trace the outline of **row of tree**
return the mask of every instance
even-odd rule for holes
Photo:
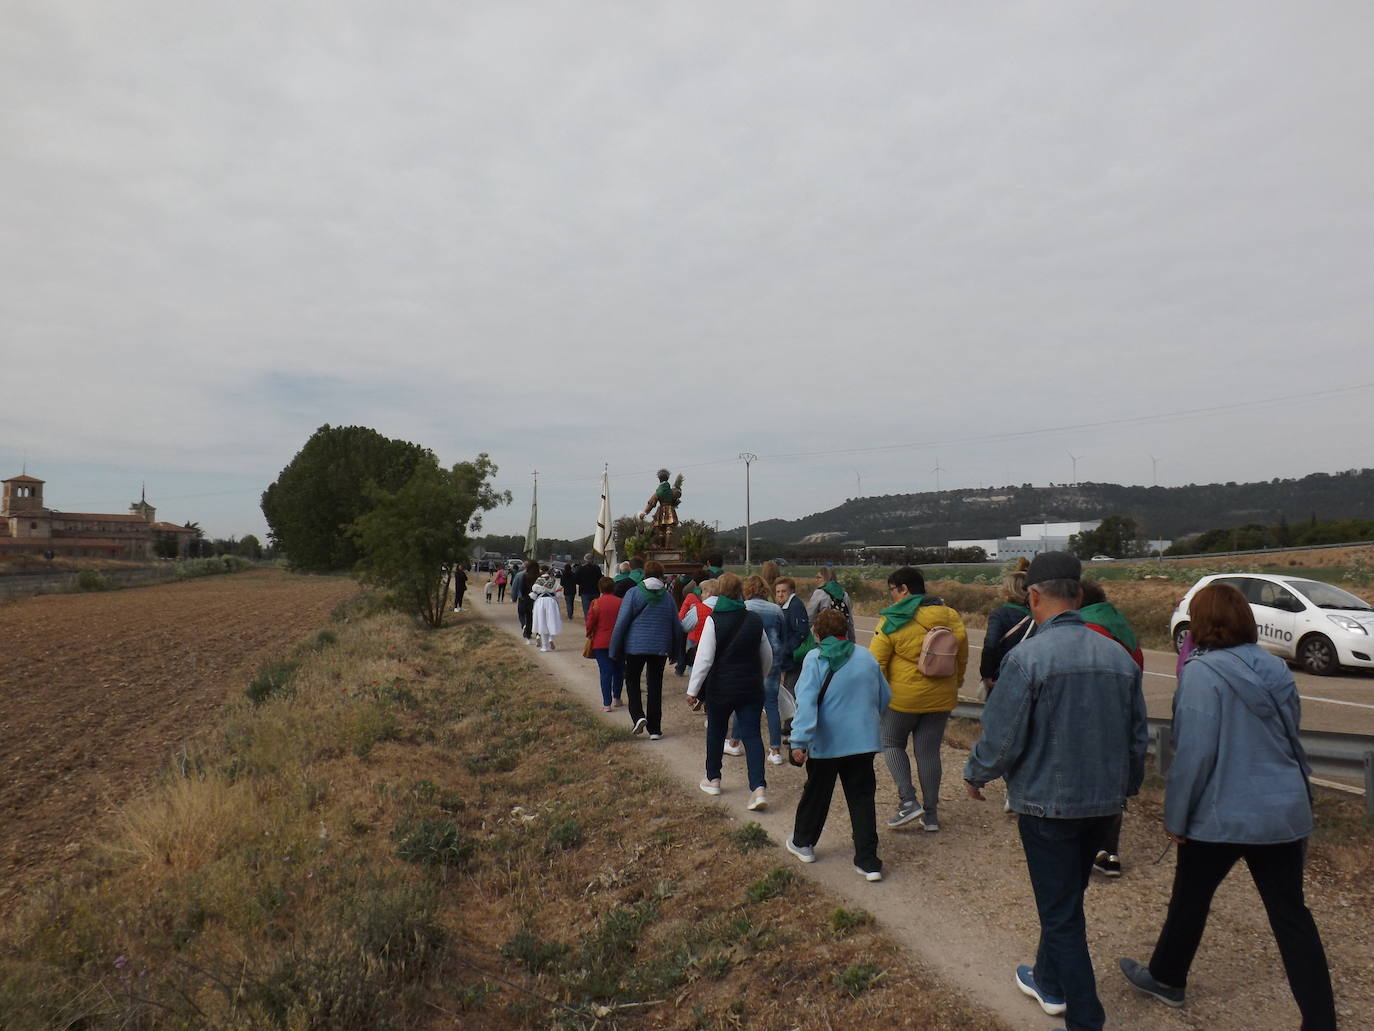
[[[269,541],[286,555],[291,568],[313,572],[351,571],[363,581],[389,590],[406,609],[432,627],[442,626],[454,566],[466,560],[470,544],[468,533],[480,529],[481,513],[511,500],[510,493],[497,491],[490,485],[497,468],[484,452],[471,461],[443,467],[431,450],[409,442],[391,439],[363,426],[334,427],[320,426],[262,495],[261,507],[269,527]]]

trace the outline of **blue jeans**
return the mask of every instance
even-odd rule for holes
[[[585,593],[582,593],[581,598],[584,620],[588,616],[591,603],[593,599]],[[572,616],[571,605],[570,607],[570,617]]]
[[[769,747],[778,750],[781,746],[781,721],[779,712],[778,699],[781,680],[781,673],[774,667],[765,680],[765,699],[762,709],[767,718],[769,734]],[[732,740],[744,741],[741,731],[741,717],[737,712],[732,732]],[[757,724],[757,715],[754,722]]]
[[[766,786],[764,771],[764,750],[759,728],[763,707],[755,703],[751,705],[714,704],[708,699],[705,705],[707,718],[706,739],[706,776],[708,780],[721,778],[723,750],[727,726],[733,712],[736,722],[737,732],[745,750],[750,790]]]
[[[1066,1022],[1067,1031],[1102,1031],[1106,1018],[1096,990],[1095,978],[1087,942],[1083,900],[1096,853],[1113,817],[1109,816],[1072,819],[1053,819],[1020,814],[1018,825],[1042,929],[1034,967],[1034,980],[1044,993],[1063,997],[1067,1003]]]
[[[622,696],[624,677],[624,661],[611,660],[608,648],[593,649],[593,655],[597,662],[600,674],[600,683],[603,706],[610,706],[613,700],[617,700]]]

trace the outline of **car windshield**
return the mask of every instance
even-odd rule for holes
[[[1318,608],[1327,609],[1358,610],[1370,611],[1372,607],[1365,601],[1343,590],[1322,582],[1306,580],[1286,580],[1286,585],[1302,595]]]

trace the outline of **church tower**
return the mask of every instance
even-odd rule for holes
[[[130,514],[140,516],[149,523],[155,522],[155,517],[156,509],[146,501],[146,486],[141,488],[141,493],[140,500],[130,505]]]
[[[25,474],[7,479],[3,481],[3,493],[0,497],[0,517],[41,513],[44,509],[42,493],[44,481]]]

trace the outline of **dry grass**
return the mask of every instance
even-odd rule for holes
[[[213,744],[175,766],[160,785],[116,814],[97,848],[31,901],[0,933],[0,1007],[10,1028],[330,1028],[714,1028],[794,1026],[802,1013],[835,1027],[983,1028],[996,1023],[933,981],[860,916],[835,922],[835,904],[750,837],[743,843],[717,810],[686,800],[674,780],[643,765],[625,732],[609,730],[570,700],[509,641],[479,621],[425,634],[394,615],[352,618],[291,656],[296,669],[257,699],[234,704]]]

